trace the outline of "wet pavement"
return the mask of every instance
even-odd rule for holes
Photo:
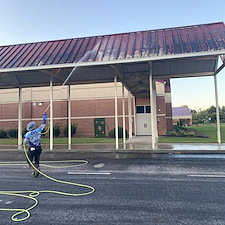
[[[225,144],[207,143],[159,143],[155,145],[155,149],[152,149],[151,138],[150,136],[139,136],[127,140],[126,144],[120,143],[117,150],[115,143],[102,143],[94,144],[96,143],[86,144],[73,144],[69,150],[68,145],[54,145],[54,149],[52,150],[49,149],[49,145],[43,145],[43,154],[48,158],[55,157],[55,155],[64,158],[104,158],[143,158],[152,157],[152,155],[163,154],[225,154]],[[4,160],[8,160],[12,159],[12,154],[16,155],[17,160],[24,159],[23,145],[19,149],[17,145],[12,146],[8,145],[0,145],[0,152],[1,156],[0,159]]]
[[[37,179],[30,176],[31,170],[28,169],[27,165],[7,164],[0,165],[0,191],[13,191],[30,193],[32,190],[41,194],[35,198],[39,204],[34,208],[30,210],[30,217],[19,223],[13,222],[10,217],[16,212],[0,211],[0,225],[27,224],[38,225],[40,224],[51,225],[55,224],[60,225],[69,225],[75,224],[84,225],[88,224],[93,225],[110,225],[115,224],[119,225],[138,224],[155,225],[159,224],[164,225],[220,225],[225,224],[224,203],[224,199],[225,191],[224,187],[225,177],[225,158],[216,158],[219,154],[138,154],[141,155],[149,155],[149,158],[119,159],[87,158],[88,164],[83,166],[71,167],[75,162],[54,161],[58,159],[53,156],[65,157],[76,156],[76,151],[65,152],[61,151],[52,151],[44,150],[42,157],[51,156],[53,163],[45,161],[41,162],[41,171],[49,176],[58,180],[91,186],[95,188],[95,192],[91,195],[77,196],[68,196],[60,194],[60,192],[74,194],[87,192],[86,188],[67,184],[53,182],[52,180],[40,175]],[[12,208],[21,209],[26,209],[32,205],[34,201],[16,196],[10,196],[4,194],[0,196],[0,208],[8,209]],[[14,152],[10,151],[12,157],[18,156],[18,152]],[[47,167],[43,164],[59,166],[56,168]],[[120,153],[125,155],[130,156],[131,154]],[[16,217],[21,220],[22,215]],[[60,191],[57,193],[52,193],[52,191]],[[24,151],[20,151],[20,156]],[[106,155],[113,154],[108,152]]]
[[[133,152],[137,151],[142,152],[144,151],[158,153],[156,152],[161,152],[170,153],[176,151],[180,151],[184,152],[191,151],[207,151],[210,153],[211,151],[215,152],[216,151],[225,151],[225,145],[224,143],[220,144],[214,143],[159,143],[155,144],[155,148],[153,150],[151,143],[131,142],[132,143],[129,142],[125,144],[119,144],[119,148],[117,149],[116,150],[116,145],[113,143],[103,143],[81,144],[72,144],[70,151],[89,151],[102,152],[106,151],[110,152],[111,151],[116,152],[114,151],[123,152]],[[22,147],[17,148],[19,147],[16,145],[0,145],[0,151],[3,150],[15,150],[22,149]],[[53,149],[58,151],[61,150],[69,150],[68,145],[57,145],[59,144],[55,145]],[[45,149],[50,150],[49,145],[42,145],[43,149]]]
[[[196,224],[200,225],[207,224],[224,224],[225,219],[223,207],[224,203],[222,196],[224,196],[224,177],[225,144],[187,144],[181,143],[157,144],[153,150],[149,137],[136,137],[128,140],[126,144],[119,144],[119,149],[115,149],[115,144],[72,144],[70,151],[67,145],[54,145],[54,150],[49,150],[49,145],[43,145],[43,151],[41,155],[41,171],[57,179],[93,186],[96,190],[93,194],[81,197],[71,197],[47,193],[52,190],[74,193],[80,192],[80,188],[58,184],[41,176],[35,179],[30,176],[30,171],[26,165],[8,164],[1,164],[0,183],[0,190],[31,190],[40,191],[41,195],[38,198],[38,206],[31,210],[31,217],[21,223],[26,224],[99,224],[165,224],[169,225],[176,224]],[[0,162],[10,162],[14,161],[25,162],[25,156],[23,147],[13,146],[0,146]],[[22,198],[1,195],[0,203],[6,208],[11,207],[26,208],[28,203]],[[70,166],[65,160],[78,160],[81,159],[90,162],[83,167],[53,168],[44,167],[44,163],[52,162],[61,165],[63,161]],[[6,211],[2,211],[0,224],[15,224],[10,218],[12,214]]]

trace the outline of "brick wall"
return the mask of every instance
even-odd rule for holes
[[[106,122],[106,133],[108,136],[108,131],[115,127],[115,116],[114,99],[102,99],[98,100],[77,100],[71,101],[71,111],[72,123],[77,124],[77,131],[76,136],[83,137],[94,137],[94,118],[105,118]],[[28,122],[33,121],[38,125],[42,123],[42,115],[45,110],[49,105],[49,102],[43,102],[43,105],[39,105],[38,103],[28,102],[30,103],[22,103],[22,129],[26,128]],[[6,130],[18,127],[18,104],[14,103],[12,104],[0,104],[0,124],[1,128]],[[63,127],[67,124],[68,106],[68,101],[55,101],[53,104],[53,108],[54,124],[60,123],[62,129],[61,136],[63,136]],[[118,125],[122,127],[122,99],[118,99]],[[125,101],[126,124],[126,128],[128,131],[128,117],[127,98]],[[133,107],[132,112],[133,114]],[[48,112],[49,115],[49,109]]]
[[[75,100],[75,98],[71,99],[71,111],[72,123],[78,124],[76,136],[85,136],[94,137],[94,118],[105,118],[106,124],[106,134],[115,127],[115,118],[114,97],[103,98],[105,97],[88,99],[81,96]],[[42,114],[50,104],[49,100],[47,101],[39,102],[38,97],[38,93],[35,89],[35,99],[38,101],[31,101],[29,96],[33,96],[28,89],[29,98],[24,101],[22,105],[22,128],[24,129],[29,121],[35,121],[39,125],[42,121]],[[160,96],[157,96],[157,107],[158,129],[159,135],[165,135],[166,131],[171,129],[172,125],[172,116],[171,103],[165,102],[165,96],[161,94]],[[0,104],[0,125],[1,129],[17,128],[18,124],[18,103],[13,103],[12,101],[8,104],[4,103]],[[67,124],[68,108],[68,100],[55,100],[53,103],[53,111],[54,123],[60,123],[62,128]],[[118,106],[119,126],[122,126],[122,98],[118,98]],[[135,101],[136,105],[149,105],[150,102],[149,98],[136,98]],[[128,131],[128,99],[126,96],[125,101],[126,128]],[[131,99],[132,118],[134,118],[134,101]],[[132,131],[134,134],[134,125],[132,121]],[[166,90],[170,91],[169,83]],[[15,102],[19,100],[16,98]],[[86,95],[87,91],[85,91]]]

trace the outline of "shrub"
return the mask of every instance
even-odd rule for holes
[[[175,131],[171,131],[170,135],[171,134],[173,136],[177,136],[177,133]]]
[[[0,130],[0,138],[6,138],[7,136],[7,131],[5,130]]]
[[[123,138],[123,127],[118,127],[118,136],[119,138]],[[112,138],[115,138],[115,128],[113,129],[108,132],[108,136]],[[128,133],[126,129],[125,131],[126,139],[128,137]]]
[[[189,131],[188,136],[195,136],[195,133],[194,132],[190,132]]]
[[[173,128],[175,132],[178,132],[180,128],[176,125],[174,125]]]
[[[61,131],[61,125],[58,123],[56,123],[53,127],[53,135],[54,137],[58,137],[60,135]]]
[[[17,129],[11,128],[13,129],[8,130],[8,132],[7,132],[9,137],[13,138],[17,138],[18,136],[18,129]]]
[[[187,127],[182,127],[184,131],[187,131],[188,130]]]
[[[77,125],[74,123],[72,124],[71,125],[71,136],[74,136],[76,133],[77,129]],[[68,125],[65,125],[63,131],[65,137],[68,137]]]
[[[181,129],[178,133],[179,136],[185,136],[187,134],[183,131]]]

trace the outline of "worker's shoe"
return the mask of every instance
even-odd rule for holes
[[[33,168],[32,174],[31,173],[32,177],[37,178],[39,174],[38,169],[39,169],[39,165],[38,164],[34,164],[35,168]],[[37,168],[35,169],[35,168]],[[36,170],[37,169],[37,170]]]

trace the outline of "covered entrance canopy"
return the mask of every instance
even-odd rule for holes
[[[225,43],[225,26],[223,22],[215,23],[163,29],[108,35],[79,38],[23,44],[4,46],[0,46],[0,89],[13,88],[36,87],[54,85],[61,85],[69,78],[69,84],[79,84],[103,82],[113,82],[118,81],[122,82],[129,91],[135,96],[150,96],[152,105],[154,101],[154,81],[171,78],[179,78],[195,76],[207,76],[214,75],[224,67]],[[217,69],[218,59],[220,55],[224,64]],[[74,68],[73,74],[69,77],[68,76]],[[152,123],[152,130],[154,130],[154,123]],[[153,134],[152,138],[153,142],[155,138]],[[154,119],[154,115],[152,115],[152,122]]]

